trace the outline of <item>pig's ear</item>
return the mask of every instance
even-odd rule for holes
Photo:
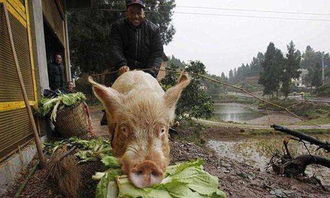
[[[191,79],[190,78],[186,72],[183,72],[179,78],[178,83],[174,86],[167,90],[164,96],[165,103],[167,107],[171,108],[175,106],[177,102],[180,97],[181,93],[183,90],[183,89],[189,85]]]
[[[93,88],[93,91],[95,95],[103,104],[110,112],[112,112],[119,108],[121,104],[121,94],[116,90],[106,86],[96,83],[91,76],[89,76],[88,81],[92,84]]]

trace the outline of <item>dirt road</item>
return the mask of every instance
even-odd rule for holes
[[[290,122],[287,120],[297,119],[287,116],[283,116],[281,117],[277,115],[272,115],[270,116],[263,116],[263,117],[252,120],[247,123],[241,123],[225,122],[213,121],[202,119],[193,119],[197,122],[201,124],[204,124],[208,126],[217,127],[229,127],[233,128],[252,129],[272,129],[269,125],[275,124],[279,124],[279,123],[284,126],[291,129],[330,129],[330,124],[317,125],[312,123],[309,124],[311,125],[299,125],[289,124],[295,121],[290,121]],[[283,125],[283,120],[285,120],[290,123],[284,124]]]

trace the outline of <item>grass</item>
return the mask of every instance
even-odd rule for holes
[[[225,121],[219,118],[219,116],[215,114],[213,114],[212,117],[211,117],[206,120],[216,122],[226,123],[237,124],[246,124],[246,122],[241,122],[229,121]],[[207,125],[206,122],[205,125]]]
[[[204,145],[205,141],[204,142],[199,132],[189,135],[174,135],[174,138],[177,140],[184,141],[192,143],[201,147]]]
[[[178,135],[171,135],[174,139],[184,141],[190,142],[202,147],[205,142],[201,136],[202,132],[203,131],[207,128],[209,128],[207,126],[200,124],[192,120],[183,120],[181,121],[180,122],[180,126],[177,128],[175,129],[178,131]]]
[[[299,132],[300,132],[308,134],[325,134],[329,133],[330,135],[330,129],[300,129]]]
[[[273,134],[278,135],[280,134],[285,135],[285,133],[282,133],[278,131],[276,131],[272,129],[249,129],[243,134],[246,135],[271,135]],[[294,131],[301,132],[307,134],[330,134],[330,129],[294,129]]]
[[[308,125],[315,124],[319,125],[326,124],[330,124],[330,116],[324,115],[326,116],[324,116],[317,118],[305,121],[301,121],[295,124],[298,125]]]

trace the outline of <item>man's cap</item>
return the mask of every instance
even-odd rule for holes
[[[126,5],[127,7],[134,4],[137,4],[144,8],[145,8],[145,4],[144,0],[127,0],[126,3]]]

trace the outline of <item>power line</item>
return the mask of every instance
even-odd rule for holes
[[[330,19],[317,19],[299,18],[281,17],[262,16],[246,15],[227,14],[214,14],[206,13],[188,12],[173,12],[176,14],[193,15],[211,16],[227,16],[232,17],[249,18],[253,18],[268,19],[272,19],[289,20],[307,21],[317,21],[330,22]]]
[[[286,14],[301,15],[305,15],[324,16],[330,16],[330,14],[328,13],[323,13],[305,12],[295,12],[285,11],[269,10],[265,10],[259,9],[261,10],[256,9],[252,9],[234,8],[229,8],[213,7],[195,6],[188,6],[184,5],[180,6],[176,5],[175,7],[180,8],[197,9],[216,10],[236,11],[243,12],[254,12],[267,13]],[[158,5],[155,7],[169,7],[166,5]],[[149,6],[154,6],[156,5],[146,4],[147,8]],[[114,8],[109,8],[112,9]],[[124,9],[123,11],[125,11]]]
[[[207,13],[189,12],[185,12],[175,11],[174,14],[192,15],[211,16],[235,17],[244,18],[250,18],[269,19],[290,20],[292,21],[296,20],[297,21],[313,21],[330,22],[330,19],[319,19],[299,18],[281,17],[264,16],[246,15],[228,14],[223,14]],[[100,10],[112,12],[125,12],[125,10],[117,9],[101,8],[97,8],[89,9],[91,8],[83,9],[80,8],[79,10]],[[162,13],[162,11],[144,11],[147,13]]]
[[[280,11],[264,10],[248,9],[230,8],[220,8],[208,7],[190,6],[177,6],[175,7],[188,8],[202,9],[215,10],[222,10],[233,11],[250,12],[254,12],[271,13],[289,14],[310,15],[321,16],[330,16],[330,14],[326,13],[321,13],[303,12],[298,12]]]

